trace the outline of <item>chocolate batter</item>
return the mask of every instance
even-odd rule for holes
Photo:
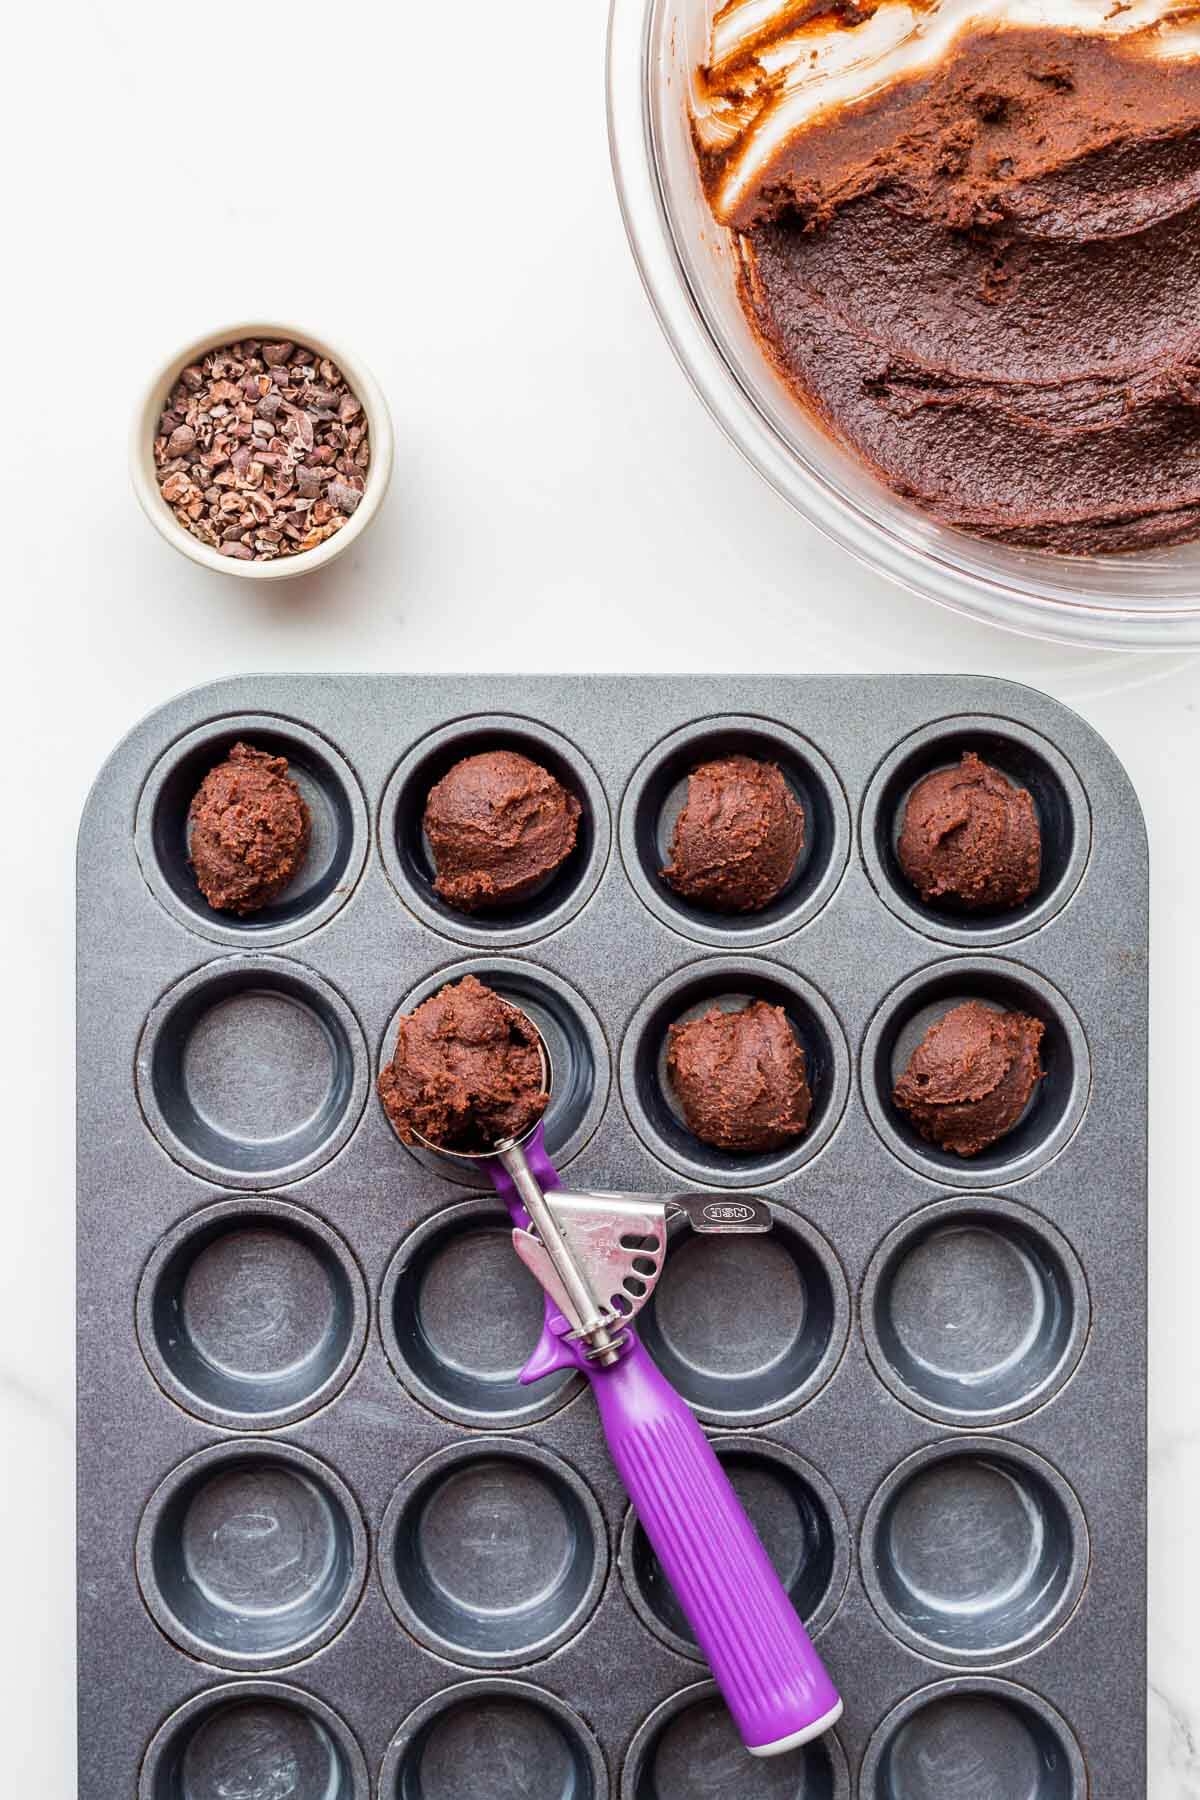
[[[191,802],[189,813],[189,855],[200,890],[212,908],[244,916],[256,912],[278,897],[293,879],[307,852],[311,829],[310,812],[294,780],[289,777],[287,760],[240,742],[233,746],[226,760],[209,771]]]
[[[412,1144],[415,1135],[448,1150],[476,1153],[489,1151],[498,1143],[525,1135],[548,1105],[537,1030],[521,1010],[507,1002],[472,974],[455,983],[441,989],[400,1020],[393,1059],[382,1071],[377,1085],[385,1111],[403,1142]]]
[[[452,907],[467,912],[514,904],[531,896],[565,861],[575,847],[581,802],[544,768],[525,756],[506,749],[473,755],[455,764],[429,793],[423,823],[436,867],[435,891]]]
[[[681,896],[711,910],[728,914],[759,911],[775,900],[791,878],[805,842],[805,815],[777,765],[738,754],[700,764],[688,777],[686,804],[676,820],[669,863],[660,871],[663,879]]]
[[[958,767],[933,771],[913,787],[906,805],[897,852],[904,873],[925,901],[951,900],[971,909],[1015,907],[1027,901],[1037,889],[1041,868],[1041,836],[1038,815],[1030,794],[971,752],[965,752]]]
[[[1186,40],[1187,11],[1080,0],[1062,8],[1062,28],[1012,25],[1002,0],[971,9],[933,0],[896,25],[897,5],[824,6],[782,7],[705,72],[709,92],[694,121],[703,174],[716,217],[742,235],[744,307],[769,356],[803,403],[896,491],[951,525],[1010,544],[1088,555],[1168,544],[1200,534],[1200,66]],[[816,60],[858,43],[862,60],[829,84]],[[737,0],[721,32],[736,37]],[[796,57],[784,74],[772,50]]]
[[[715,1148],[739,1152],[760,1152],[780,1149],[805,1133],[813,1100],[807,1082],[804,1050],[795,1037],[783,1008],[757,999],[740,1011],[728,1012],[715,1008],[696,1019],[670,1026],[667,1071],[692,1133]]]
[[[928,1029],[894,1088],[894,1100],[924,1138],[966,1159],[1001,1139],[1018,1122],[1043,1072],[1038,1051],[1045,1027],[1038,1019],[1016,1012],[996,1011],[975,1000],[954,1007]]]

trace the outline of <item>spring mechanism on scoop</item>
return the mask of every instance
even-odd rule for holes
[[[597,1343],[593,1340],[596,1334],[570,1333],[570,1339],[581,1343],[586,1360],[599,1362],[604,1366],[610,1366],[628,1345],[628,1329],[622,1325],[615,1331],[611,1328],[619,1322],[619,1315],[614,1315],[613,1321],[606,1321],[604,1327],[605,1341]]]

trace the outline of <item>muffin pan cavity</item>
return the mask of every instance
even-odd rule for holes
[[[369,1800],[369,1775],[362,1751],[342,1719],[319,1698],[281,1683],[250,1680],[202,1692],[179,1708],[163,1725],[150,1745],[141,1773],[137,1800]]]
[[[810,1635],[819,1631],[831,1618],[842,1598],[850,1567],[849,1530],[836,1494],[822,1475],[806,1461],[782,1445],[751,1433],[715,1439],[714,1449]],[[703,1661],[687,1621],[634,1513],[627,1511],[622,1532],[619,1569],[628,1597],[645,1625],[680,1655]]]
[[[978,1200],[945,1199],[902,1223],[882,1242],[868,1270],[862,1301],[862,1326],[873,1367],[890,1390],[915,1410],[944,1423],[972,1427],[1005,1423],[1049,1401],[1074,1371],[1089,1334],[1090,1302],[1081,1265],[1065,1237],[1046,1221],[1036,1221],[1025,1207],[990,1195]]]
[[[588,901],[603,873],[611,846],[610,814],[602,785],[588,761],[568,739],[534,720],[500,715],[467,717],[430,734],[411,749],[394,772],[384,793],[380,816],[380,842],[385,869],[401,898],[424,924],[462,943],[493,949],[530,942],[559,929]],[[436,865],[422,825],[429,791],[456,763],[471,756],[502,750],[513,751],[542,766],[581,803],[573,852],[534,894],[518,902],[469,914],[451,907],[435,892]]]
[[[976,1678],[934,1685],[908,1696],[883,1722],[873,1738],[863,1764],[859,1789],[863,1800],[1084,1800],[1090,1788],[1079,1746],[1064,1719],[1041,1697],[1010,1682]]]
[[[943,719],[910,735],[886,757],[872,779],[864,801],[861,828],[862,852],[870,879],[884,903],[912,928],[949,944],[977,950],[1015,940],[1045,925],[1070,899],[1086,870],[1091,846],[1090,810],[1082,784],[1068,760],[1041,734],[1014,722],[985,715]],[[1031,795],[1040,826],[1042,854],[1040,883],[1027,901],[1015,907],[967,908],[949,898],[926,902],[904,874],[898,859],[898,844],[908,798],[915,786],[929,774],[956,766],[969,751]]]
[[[1020,1180],[1038,1170],[1064,1147],[1077,1128],[1087,1106],[1091,1080],[1090,1061],[1083,1029],[1065,997],[1034,971],[1000,959],[962,957],[937,964],[910,977],[889,995],[867,1028],[862,1055],[862,1082],[866,1107],[885,1143],[904,1163],[944,1185],[981,1189]],[[1015,1127],[972,1157],[963,1157],[924,1139],[893,1100],[893,1088],[928,1029],[956,1006],[974,1000],[998,1011],[1014,1011],[1038,1018],[1045,1027],[1039,1050],[1044,1073]]]
[[[737,1734],[714,1682],[703,1682],[683,1689],[658,1706],[640,1726],[630,1746],[621,1779],[620,1800],[849,1800],[850,1786],[845,1758],[837,1737],[832,1732],[794,1752],[765,1759],[750,1758]]]
[[[300,1179],[329,1160],[347,1141],[363,1109],[368,1077],[368,1057],[360,1026],[344,999],[329,983],[297,964],[277,957],[230,957],[202,966],[166,992],[151,1011],[137,1053],[137,1087],[144,1116],[166,1151],[192,1173],[232,1187],[269,1187]]]
[[[785,1208],[775,1206],[770,1234],[713,1238],[693,1233],[681,1220],[671,1227],[663,1274],[639,1321],[640,1336],[657,1365],[704,1421],[727,1427],[760,1424],[797,1409],[816,1394],[834,1371],[847,1337],[849,1303],[844,1278],[832,1250],[814,1227]],[[754,1306],[742,1309],[728,1305],[731,1293],[754,1294]]]
[[[604,1032],[590,1006],[568,983],[548,969],[515,958],[493,957],[469,959],[438,971],[405,996],[389,1020],[379,1051],[379,1069],[392,1060],[399,1020],[443,987],[473,974],[503,998],[524,1011],[537,1027],[550,1057],[553,1073],[550,1103],[543,1117],[546,1148],[558,1167],[564,1167],[590,1140],[604,1111],[609,1091],[609,1054]],[[423,1167],[458,1186],[492,1191],[487,1174],[471,1163],[441,1155],[421,1144],[404,1147]]]
[[[1082,1594],[1089,1561],[1088,1533],[1080,1505],[1061,1475],[1035,1453],[1007,1441],[975,1438],[928,1446],[894,1470],[872,1499],[864,1520],[862,1562],[867,1590],[885,1624],[903,1641],[932,1659],[964,1666],[1012,1661],[1033,1651],[1061,1626]]]
[[[673,733],[654,748],[635,771],[622,802],[619,830],[621,853],[631,884],[652,913],[679,933],[700,943],[733,951],[770,943],[799,929],[817,914],[838,885],[847,862],[850,836],[849,814],[842,786],[826,758],[799,734],[771,720],[743,715],[706,719]],[[686,802],[689,773],[699,765],[738,754],[777,765],[805,815],[805,843],[791,879],[777,899],[760,911],[726,915],[706,909],[676,893],[660,875],[669,860],[676,821]]]
[[[246,949],[282,944],[315,929],[333,916],[354,890],[366,858],[370,838],[367,810],[359,782],[343,756],[324,738],[297,722],[276,716],[249,714],[212,721],[173,743],[154,766],[139,797],[135,825],[135,845],[145,880],[168,911],[188,928],[218,942]],[[287,889],[268,905],[244,918],[213,909],[200,891],[189,859],[191,802],[208,772],[226,759],[238,741],[287,760],[289,772],[308,808],[312,828],[307,854]]]
[[[542,1329],[543,1291],[513,1251],[511,1221],[499,1202],[482,1197],[444,1208],[404,1238],[385,1274],[380,1300],[380,1324],[385,1348],[396,1375],[419,1401],[448,1419],[486,1429],[509,1428],[526,1424],[554,1412],[582,1387],[581,1379],[567,1370],[523,1388],[517,1378]]]
[[[362,1276],[342,1239],[317,1217],[285,1202],[264,1199],[252,1204],[230,1199],[185,1219],[164,1238],[149,1261],[139,1288],[137,1314],[140,1341],[149,1366],[164,1389],[185,1409],[220,1426],[258,1430],[285,1425],[326,1403],[347,1380],[361,1354],[367,1331],[368,1303]]]
[[[78,931],[79,1800],[762,1800],[958,1800],[1128,1800],[1144,1791],[1146,846],[1136,799],[1112,754],[1078,716],[1033,691],[984,677],[241,677],[173,699],[124,738],[95,782],[80,832]],[[547,1145],[566,1187],[771,1207],[769,1234],[697,1235],[669,1211],[667,1257],[638,1321],[644,1345],[712,1437],[847,1702],[835,1734],[779,1760],[744,1755],[629,1505],[585,1379],[572,1367],[521,1385],[544,1324],[543,1294],[513,1249],[508,1217],[481,1165],[399,1142],[374,1090],[401,1015],[471,973],[533,1017],[554,1062]],[[913,914],[871,849],[913,781],[970,745],[1035,790],[1048,849],[1040,911],[993,921]],[[438,901],[421,825],[430,784],[464,756],[507,743],[543,765],[581,800],[580,841],[546,887],[510,914],[456,914]],[[808,853],[789,892],[763,915],[692,914],[659,879],[690,768],[731,751],[774,760],[806,807]],[[186,860],[186,812],[198,783],[237,740],[285,754],[314,811],[315,855],[331,885],[244,921],[206,915]],[[922,1141],[890,1102],[898,1066],[931,1018],[970,998],[1039,1016],[1047,1074],[1016,1130],[966,1160]],[[671,1024],[759,999],[784,1011],[814,1098],[803,1134],[762,1155],[711,1149],[690,1132],[664,1067]],[[685,1039],[690,1105],[733,1139],[803,1116],[786,1082],[799,1060],[777,1020]],[[1069,1733],[1020,1688],[973,1685],[1010,1669],[1061,1707]]]
[[[490,1679],[462,1683],[432,1697],[411,1714],[389,1746],[383,1762],[378,1788],[379,1800],[606,1800],[608,1786],[604,1760],[590,1729],[568,1705],[545,1689],[511,1679]]]
[[[185,1462],[162,1483],[144,1512],[137,1536],[137,1570],[144,1601],[163,1632],[190,1655],[222,1667],[251,1669],[283,1666],[311,1655],[339,1631],[355,1606],[366,1572],[366,1533],[358,1506],[345,1484],[325,1464],[288,1443],[244,1441],[210,1447]]]
[[[782,1179],[809,1162],[826,1145],[844,1110],[849,1086],[849,1058],[841,1028],[827,1001],[809,982],[781,965],[747,958],[711,957],[677,971],[650,991],[627,1026],[620,1054],[621,1091],[631,1123],[649,1149],[668,1167],[701,1184],[734,1187],[756,1186]],[[670,1026],[701,1016],[713,1008],[737,1012],[756,999],[782,1008],[805,1054],[806,1078],[813,1098],[805,1134],[780,1151],[733,1153],[701,1141],[689,1128],[666,1071]]]
[[[380,1533],[379,1560],[384,1589],[401,1622],[423,1643],[447,1659],[478,1667],[515,1666],[547,1656],[579,1630],[599,1597],[607,1569],[607,1539],[598,1505],[583,1480],[560,1459],[522,1439],[496,1438],[445,1447],[415,1469],[391,1498]]]

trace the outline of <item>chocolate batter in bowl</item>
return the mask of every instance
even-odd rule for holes
[[[711,0],[612,0],[609,61],[611,142],[620,198],[643,279],[673,347],[711,413],[770,483],[830,536],[886,575],[939,603],[1033,635],[1118,648],[1179,648],[1200,643],[1200,407],[1193,407],[1188,370],[1200,355],[1193,261],[1200,263],[1200,27],[1168,19],[1170,81],[1135,70],[1126,92],[1113,89],[1111,58],[1051,55],[1063,8],[1056,0],[1008,0],[1004,21],[1020,17],[1022,29],[991,34],[1014,42],[1007,89],[996,59],[991,87],[976,64],[971,119],[954,118],[943,82],[940,151],[955,181],[924,169],[939,194],[953,186],[969,245],[973,223],[986,238],[988,204],[1002,188],[1010,211],[1030,160],[1016,141],[1025,100],[1005,111],[1021,80],[1049,98],[1062,161],[1136,117],[1138,143],[1126,152],[1109,144],[1106,183],[1098,192],[1061,178],[1056,211],[1045,188],[1021,190],[1038,215],[1039,255],[1018,244],[995,260],[995,289],[1032,268],[1027,312],[980,302],[972,316],[939,247],[918,240],[920,220],[905,220],[889,241],[878,213],[870,246],[866,208],[843,207],[823,256],[826,293],[863,299],[854,258],[912,254],[918,276],[877,294],[867,324],[874,337],[885,305],[892,336],[865,424],[847,406],[873,372],[854,364],[853,335],[834,341],[848,311],[836,303],[819,333],[804,404],[779,367],[790,327],[780,299],[798,268],[817,285],[803,233],[770,223],[759,237],[755,261],[774,261],[757,296],[779,329],[746,305],[744,238],[715,221],[693,142],[694,71],[712,61]],[[922,43],[930,33],[961,45],[963,19],[997,7],[988,0],[932,0],[918,12],[889,0],[840,15],[839,33],[868,61],[887,34],[902,38],[902,11]],[[970,382],[934,394],[912,374],[930,340],[912,321],[928,317],[931,332],[963,331]],[[1111,253],[1107,275],[1067,242],[1062,221],[1072,204]],[[710,188],[729,167],[737,130],[726,119],[706,165]],[[952,486],[972,453],[981,478],[973,494],[920,491],[928,473]],[[1003,366],[1026,381],[1018,408],[987,379]],[[1134,26],[1169,10],[1171,0],[1134,0]],[[967,251],[970,294],[984,293],[977,246]],[[1075,375],[1108,356],[1104,377],[1085,392]],[[1081,0],[1070,20],[1101,20],[1111,9]],[[836,140],[842,175],[865,144]],[[755,212],[728,205],[729,217],[743,229]],[[769,22],[784,1],[763,2],[754,15]],[[1015,496],[1004,459],[1029,485]],[[893,125],[905,138],[898,88]],[[918,179],[911,156],[903,172],[910,187]],[[793,22],[817,9],[786,7]],[[1185,128],[1194,96],[1196,132]]]

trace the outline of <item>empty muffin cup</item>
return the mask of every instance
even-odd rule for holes
[[[760,1424],[797,1409],[813,1397],[833,1373],[845,1345],[850,1307],[845,1281],[834,1253],[813,1226],[785,1208],[775,1206],[769,1234],[715,1237],[692,1233],[680,1220],[672,1225],[662,1275],[637,1324],[646,1348],[672,1385],[706,1422],[731,1427]],[[753,1293],[754,1306],[730,1308],[727,1297],[734,1292]]]
[[[192,1697],[166,1720],[150,1743],[142,1767],[137,1800],[368,1800],[370,1785],[366,1761],[352,1733],[333,1709],[312,1695],[282,1683],[249,1680],[210,1689]]]
[[[772,720],[729,714],[692,723],[658,743],[634,772],[622,804],[619,828],[620,849],[628,877],[642,901],[662,921],[692,940],[733,951],[773,942],[803,927],[820,911],[838,885],[846,865],[850,838],[849,812],[841,784],[825,757],[801,736]],[[686,802],[689,773],[703,763],[739,755],[777,765],[805,817],[804,844],[791,877],[776,899],[757,912],[720,914],[676,893],[660,873],[670,861],[676,821]]]
[[[608,1100],[610,1058],[603,1030],[592,1008],[572,986],[550,970],[512,957],[477,957],[443,969],[423,981],[404,998],[389,1021],[379,1048],[379,1069],[392,1060],[399,1020],[435,993],[471,974],[527,1015],[542,1036],[553,1072],[552,1096],[543,1116],[546,1150],[560,1169],[579,1153],[594,1134]],[[479,1166],[459,1157],[445,1156],[420,1143],[403,1146],[423,1167],[458,1186],[492,1192],[491,1180]]]
[[[758,1186],[784,1178],[809,1161],[823,1148],[842,1116],[849,1088],[849,1059],[841,1029],[829,1004],[811,984],[779,965],[750,958],[713,957],[681,969],[658,984],[640,1004],[625,1033],[620,1052],[620,1088],[631,1123],[651,1152],[670,1168],[705,1186]],[[782,1149],[762,1152],[734,1152],[705,1143],[691,1131],[666,1070],[670,1025],[700,1017],[713,1008],[738,1012],[756,999],[782,1008],[805,1056],[805,1073],[813,1101],[805,1132]]]
[[[310,970],[280,957],[227,957],[193,970],[158,1000],[149,1017],[138,1048],[136,1077],[143,1115],[168,1154],[193,1173],[222,1185],[243,1188],[270,1187],[297,1180],[330,1160],[351,1136],[365,1103],[369,1066],[365,1040],[353,1012],[337,990]]]
[[[844,1514],[832,1487],[816,1469],[784,1446],[753,1434],[713,1439],[713,1448],[793,1603],[812,1637],[828,1622],[843,1597],[850,1566],[849,1534]],[[643,1623],[674,1651],[702,1663],[703,1659],[685,1616],[632,1509],[626,1512],[618,1562],[625,1591]]]
[[[859,1788],[862,1800],[1085,1800],[1090,1788],[1082,1754],[1065,1719],[1039,1695],[1008,1681],[973,1676],[936,1684],[909,1695],[885,1718],[873,1736],[862,1765]]]
[[[181,1221],[158,1245],[142,1274],[137,1301],[137,1327],[143,1354],[160,1385],[177,1403],[201,1418],[228,1428],[261,1430],[288,1424],[329,1401],[348,1379],[362,1352],[368,1324],[368,1304],[363,1276],[342,1238],[315,1215],[276,1199],[223,1201]]]
[[[863,1332],[874,1369],[891,1391],[915,1410],[941,1422],[970,1427],[1004,1423],[1046,1403],[1072,1375],[1087,1340],[1090,1318],[1087,1284],[1077,1257],[1060,1232],[1024,1207],[990,1195],[979,1200],[950,1198],[936,1203],[898,1225],[879,1246],[868,1269],[861,1302]]]
[[[963,1188],[985,1188],[1017,1181],[1041,1168],[1067,1145],[1084,1114],[1090,1090],[1090,1062],[1083,1029],[1065,997],[1034,971],[1000,959],[960,957],[920,970],[893,989],[872,1019],[865,1034],[861,1062],[863,1096],[870,1118],[886,1145],[906,1164],[937,1182]],[[893,1090],[929,1027],[966,1001],[975,1001],[997,1011],[1013,1011],[1038,1018],[1044,1028],[1039,1050],[1043,1073],[1015,1127],[973,1156],[963,1157],[923,1138],[894,1101]]]
[[[350,897],[362,872],[369,844],[368,815],[360,784],[342,754],[317,733],[293,721],[273,715],[248,714],[211,720],[171,745],[158,759],[139,797],[135,826],[135,847],[148,887],[175,918],[210,939],[244,949],[257,949],[290,941],[326,922]],[[268,904],[244,917],[212,908],[199,888],[190,860],[190,805],[208,772],[223,762],[238,742],[287,760],[289,779],[295,783],[308,810],[311,831],[307,850],[288,887]]]
[[[359,1508],[350,1491],[329,1466],[283,1441],[242,1441],[214,1445],[185,1461],[159,1486],[142,1515],[136,1543],[137,1575],[145,1603],[161,1629],[182,1649],[201,1660],[234,1669],[279,1667],[308,1657],[338,1633],[355,1607],[366,1575],[367,1536]]]
[[[468,1681],[446,1689],[425,1701],[404,1721],[385,1754],[379,1778],[378,1800],[606,1800],[608,1785],[603,1755],[589,1727],[566,1703],[546,1689],[522,1681],[496,1678]]]
[[[603,788],[586,758],[568,739],[535,721],[509,715],[480,715],[453,722],[423,739],[408,752],[387,783],[380,814],[380,844],[386,870],[400,897],[427,926],[467,944],[494,949],[529,942],[558,929],[588,901],[603,873],[611,845],[611,824]],[[516,752],[542,767],[580,802],[575,844],[565,861],[548,876],[540,889],[512,903],[470,913],[453,908],[434,889],[437,867],[422,823],[430,791],[460,760],[501,749]]]
[[[660,1704],[643,1722],[631,1742],[622,1773],[619,1800],[695,1800],[709,1795],[715,1800],[849,1800],[850,1784],[845,1755],[832,1731],[792,1752],[767,1759],[749,1757],[714,1682],[702,1682],[682,1689]]]
[[[539,1340],[544,1314],[544,1291],[513,1251],[511,1219],[497,1200],[482,1197],[445,1208],[422,1223],[404,1239],[387,1269],[380,1296],[380,1325],[385,1349],[397,1377],[422,1404],[456,1422],[494,1430],[527,1424],[558,1409],[582,1387],[578,1376],[565,1370],[522,1388],[519,1371]],[[481,1292],[489,1296],[486,1308],[478,1304]]]
[[[1091,847],[1090,811],[1084,790],[1072,766],[1046,738],[1014,721],[971,715],[936,722],[910,735],[888,755],[873,776],[863,803],[861,830],[862,852],[870,880],[884,903],[906,923],[927,936],[975,951],[1014,940],[1042,926],[1070,900],[1085,872]],[[925,901],[901,868],[897,849],[909,797],[920,782],[937,771],[956,768],[966,752],[972,752],[1032,798],[1041,836],[1041,874],[1035,893],[1018,905],[968,908],[948,896]]]
[[[599,1599],[607,1569],[607,1541],[602,1516],[589,1488],[567,1463],[521,1438],[485,1438],[446,1447],[416,1467],[389,1501],[380,1532],[379,1561],[384,1590],[398,1618],[419,1641],[449,1660],[482,1668],[513,1666],[549,1655],[579,1630]]]
[[[1079,1502],[1060,1474],[1034,1452],[1004,1440],[977,1436],[928,1446],[900,1464],[878,1489],[868,1507],[863,1524],[862,1570],[867,1590],[884,1624],[904,1643],[933,1660],[964,1666],[1014,1660],[1030,1653],[1063,1626],[1082,1594],[1089,1561],[1089,1535]]]

